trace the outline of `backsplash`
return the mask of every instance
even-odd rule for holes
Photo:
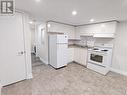
[[[91,36],[81,36],[80,39],[75,40],[77,39],[73,40],[69,40],[69,45],[77,45],[87,47],[93,47],[97,44],[114,44],[114,39],[100,38],[95,38]]]

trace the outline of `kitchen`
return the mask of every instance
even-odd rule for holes
[[[88,25],[72,26],[64,24],[62,24],[58,22],[51,21],[44,25],[45,27],[47,24],[47,35],[56,34],[60,34],[61,32],[61,36],[63,34],[68,35],[68,59],[67,63],[74,62],[78,63],[86,67],[87,67],[88,63],[88,53],[89,49],[95,47],[93,46],[101,45],[101,47],[104,47],[104,45],[109,45],[110,48],[111,46],[111,50],[113,53],[110,54],[111,59],[113,55],[113,59],[114,60],[110,59],[110,70],[119,73],[127,75],[125,74],[127,73],[120,73],[125,71],[120,71],[118,68],[118,70],[112,67],[115,63],[111,63],[115,61],[114,58],[113,54],[115,50],[115,39],[117,36],[118,23],[119,24],[121,23],[117,21],[110,21],[99,23],[92,24]],[[47,60],[43,59],[44,57],[41,57],[42,61],[48,63],[48,54],[47,55]],[[37,55],[39,55],[39,51],[37,49]],[[46,59],[46,54],[44,55],[43,55]],[[48,37],[44,39],[47,40],[48,40]],[[47,46],[48,48],[48,43]],[[41,25],[40,27],[42,27]],[[37,48],[39,48],[38,46]],[[48,53],[48,49],[47,52]]]
[[[124,52],[125,52],[125,43],[123,43],[123,39],[126,39],[125,34],[126,36],[126,29],[127,22],[110,21],[106,22],[92,24],[74,27],[75,26],[72,26],[58,22],[51,21],[49,22],[38,26],[41,31],[41,28],[46,28],[44,29],[48,31],[45,31],[46,38],[44,39],[45,43],[41,45],[41,51],[44,51],[48,53],[46,55],[46,53],[42,55],[41,55],[39,51],[37,49],[37,56],[39,56],[42,61],[46,64],[49,64],[55,70],[53,65],[51,64],[50,63],[50,52],[47,48],[49,44],[44,44],[47,42],[51,42],[47,40],[49,40],[49,36],[52,35],[67,35],[68,37],[67,59],[63,58],[63,59],[68,61],[65,63],[65,67],[56,70],[58,71],[58,72],[65,69],[65,70],[69,67],[73,64],[75,65],[75,63],[80,65],[85,71],[85,68],[89,68],[83,73],[87,72],[87,70],[91,70],[93,71],[91,72],[96,72],[100,75],[105,76],[110,76],[110,73],[113,72],[123,75],[127,76],[125,64],[123,64],[123,61],[125,61],[126,57],[125,59],[125,53],[121,53],[124,49]],[[91,54],[96,54],[98,55],[94,55],[91,59],[90,56]],[[117,78],[120,76],[116,77],[111,75],[111,77]],[[94,56],[97,56],[97,58],[94,59]],[[95,78],[94,77],[93,73],[91,77]],[[82,69],[78,71],[80,72],[83,70]],[[107,83],[105,80],[105,84],[107,85]],[[101,79],[99,76],[100,79],[97,79],[101,81]],[[109,91],[110,95],[112,92]],[[90,34],[89,31],[92,31]],[[122,59],[120,58],[124,59],[125,60],[120,60]],[[79,74],[80,77],[80,73],[76,72]],[[91,74],[88,74],[89,77]],[[87,79],[86,75],[85,78]],[[110,83],[113,85],[115,84]],[[102,60],[103,58],[104,60],[104,61]],[[95,75],[96,77],[96,74],[94,73]],[[104,81],[103,79],[102,83]],[[121,85],[119,84],[118,84],[119,86]],[[101,53],[101,58],[100,56]],[[109,83],[111,82],[110,80]],[[94,45],[94,49],[93,47]],[[46,59],[47,57],[47,61]]]
[[[53,3],[49,0],[20,1],[16,1],[16,11],[14,16],[0,16],[0,30],[5,32],[1,32],[1,54],[2,52],[0,63],[7,63],[5,64],[1,64],[0,69],[0,91],[2,86],[2,95],[67,95],[73,95],[77,94],[82,95],[126,95],[127,93],[127,84],[126,86],[127,78],[127,66],[126,62],[127,46],[126,39],[127,31],[126,4],[118,0],[118,2],[113,0],[109,2],[105,0],[100,1],[96,0],[95,1],[85,0],[87,1],[79,0],[75,0],[63,1],[55,0]],[[29,4],[29,8],[24,6],[25,4]],[[112,9],[112,4],[115,6]],[[12,42],[10,46],[10,42]],[[74,4],[71,3],[74,2]]]

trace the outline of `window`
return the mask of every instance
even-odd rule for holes
[[[101,63],[103,62],[103,56],[92,54],[91,55],[90,59],[93,61]]]

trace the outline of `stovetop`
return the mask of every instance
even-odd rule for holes
[[[97,45],[92,48],[88,49],[89,51],[98,52],[106,53],[112,51],[113,47],[112,45],[108,44],[102,44],[104,45],[100,44],[98,45]]]
[[[96,51],[101,52],[101,51],[104,52],[108,52],[109,50],[108,49],[98,48],[93,48],[92,51],[94,51],[98,52]]]

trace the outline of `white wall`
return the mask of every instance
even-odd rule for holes
[[[119,72],[123,74],[127,75],[127,41],[126,43],[127,39],[127,22],[122,22],[118,23],[118,24],[116,32],[116,38],[114,40],[114,49],[113,58],[113,62],[112,66],[113,70],[116,70],[114,71]]]
[[[48,64],[48,37],[46,29],[46,23],[37,23],[36,26],[36,45],[37,49],[36,52],[36,56],[40,57],[41,60],[46,64]],[[41,29],[44,29],[44,33],[41,33]]]

